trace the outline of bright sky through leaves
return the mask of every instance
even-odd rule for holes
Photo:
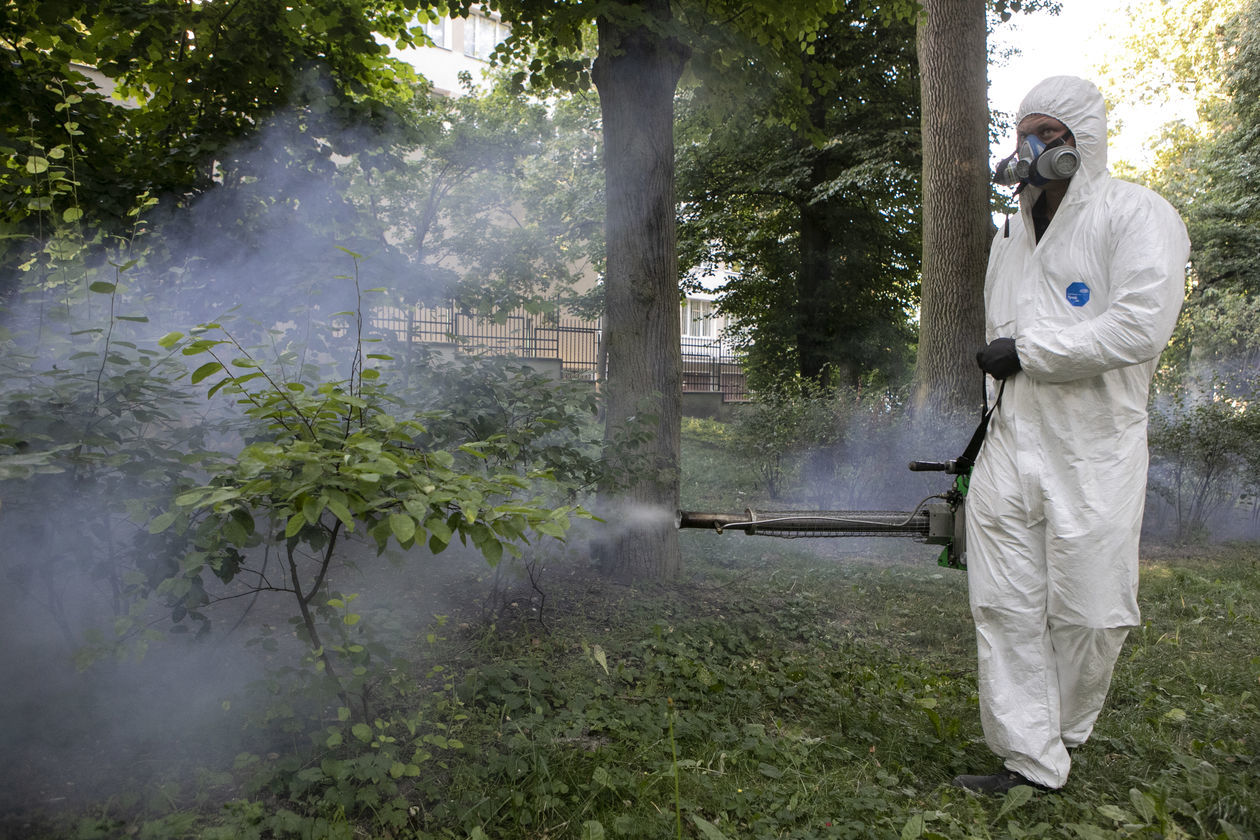
[[[1097,67],[1123,47],[1123,39],[1128,30],[1126,22],[1128,3],[1093,0],[1061,0],[1062,10],[1058,16],[1043,12],[1016,15],[990,36],[997,53],[1010,45],[1022,50],[1005,66],[989,66],[990,106],[1012,114],[1026,92],[1041,79],[1054,75],[1076,75],[1101,83]],[[1177,109],[1170,104],[1160,109],[1113,109],[1112,115],[1125,119],[1125,131],[1110,140],[1110,159],[1113,164],[1120,160],[1139,165],[1149,161],[1147,140],[1163,121],[1172,119]],[[1011,151],[1013,137],[1006,137],[992,150],[995,162]],[[1110,104],[1118,94],[1103,86],[1103,92]]]

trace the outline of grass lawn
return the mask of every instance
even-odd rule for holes
[[[1260,834],[1260,553],[1255,544],[1145,548],[1141,594],[1144,622],[1122,652],[1109,702],[1091,741],[1077,752],[1069,786],[1055,795],[1020,788],[1002,798],[978,798],[948,785],[955,773],[995,770],[997,763],[981,741],[975,689],[975,657],[964,574],[934,566],[932,549],[907,541],[791,540],[684,532],[685,579],[668,587],[623,587],[592,576],[577,562],[552,565],[540,582],[548,597],[540,616],[534,590],[522,585],[490,621],[454,612],[418,640],[409,664],[399,663],[372,720],[333,716],[285,754],[242,755],[235,771],[204,775],[199,789],[155,803],[151,797],[103,804],[87,814],[51,821],[32,837],[360,838],[873,838],[1246,838]],[[714,465],[704,481],[687,484],[684,503],[713,508],[745,480]]]

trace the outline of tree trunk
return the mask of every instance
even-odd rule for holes
[[[829,201],[806,201],[798,207],[799,216],[800,265],[797,284],[796,339],[800,374],[803,379],[825,385],[830,371],[829,366],[834,360],[833,333],[838,326],[833,318],[837,293],[833,269],[833,239],[836,233],[832,226],[833,218]],[[823,163],[815,161],[812,184],[824,183]]]
[[[833,249],[837,232],[831,200],[816,200],[811,191],[797,205],[799,220],[799,263],[796,302],[796,341],[800,375],[804,380],[826,385],[830,374],[829,365],[834,359],[834,335],[839,326],[835,321],[833,309],[837,308],[837,295]],[[833,156],[830,150],[824,149],[814,154],[810,163],[809,186],[816,188],[831,181]],[[815,96],[806,109],[811,125],[826,134],[830,101]],[[810,83],[807,75],[801,82],[807,87]]]
[[[666,579],[678,573],[680,560],[675,517],[679,502],[679,480],[682,364],[674,182],[673,99],[687,57],[685,49],[655,30],[602,16],[597,21],[600,53],[591,72],[600,96],[605,154],[607,267],[605,279],[608,366],[605,450],[609,464],[626,464],[600,488],[599,511],[608,523],[596,557],[606,572],[622,579]],[[669,0],[644,0],[636,9],[659,26],[671,20]],[[627,443],[639,430],[648,432],[647,439],[635,446]]]
[[[983,378],[975,362],[975,352],[983,343],[983,285],[992,225],[989,207],[986,0],[924,0],[918,33],[918,49],[921,78],[923,158],[923,242],[920,332],[915,382],[915,405],[920,413],[952,415],[980,411]]]

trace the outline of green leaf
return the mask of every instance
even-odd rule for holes
[[[199,488],[194,490],[183,493],[175,497],[175,504],[182,507],[193,507],[198,506],[207,492],[207,488]]]
[[[312,523],[318,523],[324,507],[321,499],[308,496],[302,500],[301,508],[303,515],[306,521]]]
[[[158,339],[158,345],[165,349],[169,349],[175,345],[184,335],[180,332],[170,332]]]
[[[594,659],[601,667],[606,674],[609,674],[609,671],[606,654],[600,645],[593,645],[591,648],[591,652]]]
[[[49,167],[49,163],[47,159],[43,157],[34,156],[29,158],[26,165],[26,169],[29,174],[40,174],[47,171]]]
[[[694,814],[690,817],[703,836],[709,840],[729,840],[729,838],[713,824]]]
[[[372,730],[366,723],[357,723],[352,726],[351,731],[354,736],[359,740],[366,743],[372,739]]]
[[[103,281],[97,281],[89,284],[89,291],[96,293],[107,294],[111,294],[115,292],[116,288],[116,284]]]
[[[536,526],[536,530],[540,533],[558,539],[563,539],[566,533],[565,529],[560,523],[552,521],[545,521],[540,523]]]
[[[488,457],[485,453],[480,451],[474,444],[467,444],[458,446],[459,450],[481,459],[485,459]]]
[[[482,544],[478,546],[488,563],[493,567],[498,565],[502,558],[503,552],[503,544],[496,539],[485,539]]]
[[[193,373],[190,380],[192,384],[196,384],[217,372],[223,370],[223,365],[216,361],[206,363],[197,368]]]
[[[920,812],[912,815],[903,826],[900,834],[901,840],[915,840],[923,836],[924,826],[924,815]]]
[[[198,339],[191,342],[181,350],[181,353],[188,356],[201,354],[216,346],[225,343],[225,341],[208,339]]]
[[[995,821],[1008,813],[1021,807],[1032,799],[1034,791],[1032,787],[1025,785],[1020,785],[1010,790],[1004,798],[1002,806]]]
[[[1241,828],[1237,827],[1225,820],[1217,818],[1224,832],[1226,840],[1244,840],[1244,838],[1252,836],[1249,834],[1245,834]]]
[[[207,392],[207,398],[213,397],[215,394],[225,386],[233,382],[233,378],[229,376],[224,378],[212,386]]]
[[[77,221],[83,217],[83,210],[74,206],[63,211],[62,217],[64,222],[72,223]]]
[[[301,530],[305,526],[306,522],[300,511],[291,516],[286,526],[285,535],[285,539],[290,539],[296,536]]]
[[[1097,805],[1097,810],[1105,817],[1121,823],[1133,823],[1135,819],[1132,815],[1117,806],[1110,804]]]
[[[434,538],[445,544],[450,542],[454,532],[445,518],[439,515],[435,515],[426,520],[425,527],[430,531]]]
[[[353,530],[354,524],[354,518],[348,507],[340,501],[335,499],[329,498],[326,502],[327,509],[333,513],[347,530]]]
[[[1130,797],[1130,801],[1144,822],[1149,824],[1154,822],[1158,812],[1155,800],[1149,795],[1135,788],[1131,788],[1129,793]]]
[[[409,515],[402,513],[392,513],[389,517],[390,528],[396,539],[401,543],[407,543],[415,538],[416,528],[416,524],[414,519]]]
[[[169,511],[154,518],[149,524],[148,530],[150,534],[158,534],[168,529],[173,523],[177,516],[177,512],[173,511]]]

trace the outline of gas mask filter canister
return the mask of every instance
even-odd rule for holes
[[[1064,180],[1072,177],[1080,166],[1080,155],[1078,150],[1065,144],[1065,138],[1061,137],[1046,145],[1036,136],[1029,136],[1020,145],[1018,151],[998,164],[994,178],[995,183],[1002,186],[1030,184],[1039,187],[1052,180]]]

